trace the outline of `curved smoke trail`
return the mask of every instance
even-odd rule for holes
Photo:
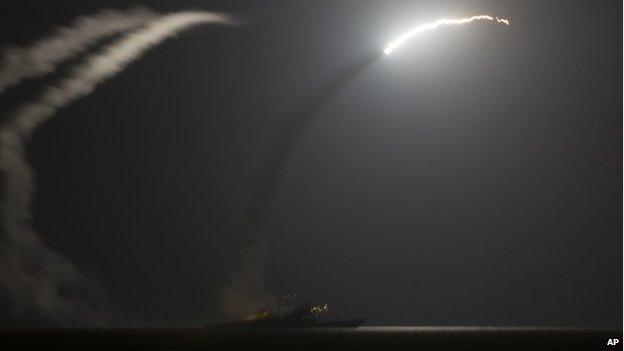
[[[313,118],[334,94],[339,91],[355,77],[379,59],[382,55],[375,53],[351,64],[337,73],[329,80],[294,113],[293,123],[283,130],[280,138],[269,146],[265,161],[257,181],[257,188],[243,224],[243,238],[245,243],[241,255],[241,264],[237,271],[232,272],[227,279],[224,291],[224,312],[229,317],[239,317],[246,316],[276,300],[265,291],[263,269],[267,237],[267,227],[272,204],[277,194],[287,160]],[[478,15],[470,17],[455,19],[442,19],[416,27],[390,43],[382,52],[387,55],[416,35],[443,25],[464,24],[479,20],[487,20],[509,25],[509,20],[487,15]]]
[[[198,11],[190,11],[163,15],[151,21],[141,28],[127,34],[98,52],[90,55],[55,85],[47,87],[38,99],[22,106],[0,124],[0,294],[5,294],[11,303],[12,311],[17,318],[35,314],[43,319],[68,325],[84,323],[97,324],[106,323],[110,318],[97,292],[87,278],[68,260],[48,247],[35,232],[31,224],[31,205],[34,189],[34,179],[32,170],[26,162],[24,147],[35,129],[56,114],[59,109],[94,91],[97,85],[113,77],[151,48],[172,36],[196,25],[212,23],[228,25],[237,24],[230,16],[224,14]]]
[[[252,202],[246,212],[245,218],[241,228],[244,245],[241,252],[241,265],[227,277],[224,287],[222,309],[227,318],[237,318],[246,317],[260,308],[268,305],[277,300],[264,288],[264,265],[267,241],[267,228],[271,210],[271,204],[275,200],[288,158],[292,152],[294,147],[302,137],[307,127],[317,113],[334,94],[341,89],[356,76],[376,61],[381,56],[376,53],[353,63],[337,73],[321,87],[293,113],[292,123],[280,132],[281,136],[268,146],[264,162],[257,178],[255,192],[252,197]]]
[[[138,7],[125,11],[105,9],[93,15],[78,17],[70,26],[57,28],[53,33],[39,40],[35,43],[27,47],[10,47],[5,50],[0,61],[0,93],[26,79],[39,77],[54,72],[60,64],[69,60],[79,54],[84,52],[97,42],[108,37],[134,29],[157,17],[155,13],[146,8]]]

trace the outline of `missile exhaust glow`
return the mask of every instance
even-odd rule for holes
[[[417,35],[423,32],[434,29],[442,25],[457,25],[470,23],[474,21],[483,20],[493,21],[509,26],[510,22],[508,19],[490,16],[491,15],[478,15],[470,17],[455,19],[449,19],[443,18],[433,22],[420,25],[403,34],[387,45],[383,51],[385,55],[390,55],[395,50],[401,46],[407,41]]]

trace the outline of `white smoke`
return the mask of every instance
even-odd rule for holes
[[[54,72],[59,65],[86,51],[93,45],[101,40],[119,33],[125,32],[143,25],[148,21],[154,19],[157,15],[150,10],[140,7],[124,11],[105,9],[93,15],[77,17],[70,26],[57,28],[53,33],[39,40],[35,43],[27,47],[11,47],[4,50],[0,62],[0,93],[26,79],[39,77]]]
[[[264,264],[266,257],[267,234],[262,231],[266,228],[260,228],[256,229],[248,228],[244,238],[245,241],[240,254],[240,262],[236,269],[228,273],[222,291],[221,311],[226,319],[244,319],[256,312],[261,308],[268,306],[277,300],[275,296],[265,290],[265,283]]]
[[[229,25],[237,24],[232,18],[225,14],[197,11],[189,11],[163,15],[150,21],[143,27],[126,34],[113,43],[106,46],[100,51],[87,57],[56,84],[46,88],[37,100],[21,106],[0,125],[0,238],[0,292],[7,295],[17,316],[33,312],[53,321],[68,324],[105,322],[109,317],[99,302],[100,298],[86,277],[75,268],[69,261],[46,246],[31,226],[31,204],[35,187],[33,173],[26,161],[24,147],[34,130],[44,122],[55,115],[59,109],[92,92],[101,83],[113,77],[152,47],[188,28],[202,24],[215,23]]]
[[[58,84],[48,87],[37,101],[23,106],[11,117],[6,125],[1,126],[3,134],[7,132],[24,137],[28,137],[34,128],[55,114],[58,109],[67,105],[79,98],[89,94],[95,89],[97,85],[116,75],[150,48],[186,29],[193,26],[206,23],[235,24],[234,20],[229,16],[218,13],[189,11],[165,15],[148,23],[145,27],[124,36],[116,42],[105,47],[101,52],[89,56],[84,63],[80,64],[70,72],[69,76],[61,80]]]

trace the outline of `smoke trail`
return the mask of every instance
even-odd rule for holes
[[[243,226],[243,236],[245,245],[241,254],[241,264],[237,271],[232,272],[227,279],[224,291],[224,301],[223,306],[225,314],[230,317],[239,317],[248,315],[261,307],[265,306],[271,301],[270,296],[264,289],[264,280],[263,267],[267,236],[267,222],[270,216],[271,204],[275,199],[287,160],[294,147],[298,142],[312,119],[331,97],[361,72],[374,63],[381,55],[373,54],[345,68],[328,81],[308,100],[294,114],[293,123],[284,130],[280,139],[270,146],[265,162],[257,182],[257,188]],[[433,29],[441,25],[460,24],[469,23],[476,20],[488,20],[509,25],[509,20],[487,15],[480,15],[459,19],[442,19],[435,22],[419,26],[406,33],[391,43],[384,49],[384,53],[388,55],[410,38],[424,31]]]
[[[28,47],[11,47],[6,49],[0,61],[0,93],[28,78],[36,78],[53,72],[62,63],[87,50],[92,45],[103,39],[138,27],[155,18],[156,14],[146,8],[139,7],[124,11],[105,9],[93,15],[77,17],[70,26],[57,28],[53,33],[41,39]]]
[[[272,203],[276,197],[283,174],[286,162],[294,147],[300,140],[310,122],[331,96],[341,89],[356,76],[376,61],[381,56],[376,53],[355,62],[344,69],[338,72],[307,100],[293,114],[292,123],[280,132],[281,137],[268,146],[268,150],[257,180],[251,204],[247,210],[241,230],[244,244],[241,254],[241,262],[239,267],[228,275],[223,291],[222,312],[229,318],[238,318],[245,317],[277,300],[264,288],[264,265],[267,241],[267,228]]]
[[[226,14],[192,11],[164,15],[148,23],[145,27],[125,35],[117,41],[104,47],[100,52],[90,55],[57,84],[46,88],[36,102],[26,103],[0,125],[0,196],[1,202],[0,231],[0,294],[6,294],[14,306],[14,312],[18,317],[34,312],[59,323],[72,324],[89,322],[98,323],[106,320],[108,316],[98,304],[98,297],[85,277],[67,260],[46,246],[31,227],[31,205],[34,188],[33,172],[26,161],[24,147],[35,128],[56,114],[59,109],[90,93],[101,83],[114,76],[152,47],[172,36],[193,26],[211,23],[230,25],[237,24]]]

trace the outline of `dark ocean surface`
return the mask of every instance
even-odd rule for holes
[[[498,327],[438,327],[434,326],[398,327],[369,326],[356,328],[188,328],[168,329],[31,330],[10,330],[0,331],[0,350],[180,350],[229,350],[233,349],[254,350],[417,350],[621,350],[622,328],[609,329]],[[616,345],[608,345],[610,338],[621,341]]]

